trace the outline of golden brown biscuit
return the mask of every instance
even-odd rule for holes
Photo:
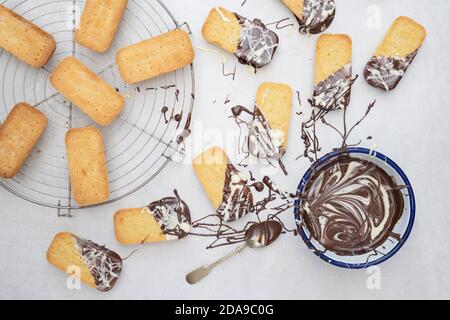
[[[45,65],[51,57],[55,50],[56,44],[53,36],[41,29],[35,25],[4,6],[0,4],[0,47],[6,50],[20,60],[25,62],[33,67],[41,67]]]
[[[135,83],[156,77],[162,74],[169,73],[192,63],[194,59],[195,55],[189,35],[181,30],[177,29],[122,49],[116,54],[116,61],[123,80],[128,83]]]
[[[273,83],[262,83],[258,88],[256,98],[256,105],[262,113],[265,119],[269,124],[269,125],[272,130],[280,130],[283,134],[282,146],[286,148],[288,141],[288,137],[292,105],[292,89],[287,84]]]
[[[348,35],[342,34],[324,34],[318,37],[316,48],[315,82],[315,85],[326,79],[351,62],[352,58],[352,40]]]
[[[303,19],[303,14],[304,0],[281,0],[290,10],[293,13],[300,19]]]
[[[365,78],[370,85],[388,91],[395,89],[417,54],[426,36],[426,32],[425,28],[413,20],[407,17],[401,16],[394,21],[380,45],[365,67],[364,74]]]
[[[65,139],[72,191],[75,201],[80,205],[85,206],[103,203],[109,199],[109,188],[108,175],[105,157],[103,139],[99,130],[93,127],[88,127],[84,128],[72,129],[67,132]]]
[[[77,43],[94,51],[99,52],[104,52],[108,50],[113,40],[120,21],[127,5],[128,0],[87,0],[81,17],[80,26],[77,30],[75,36]]]
[[[47,251],[47,261],[62,271],[74,276],[73,273],[78,271],[82,281],[88,284],[88,285],[101,291],[108,291],[112,289],[120,274],[122,269],[122,260],[118,254],[91,241],[79,238],[72,234],[67,232],[63,232],[56,235],[50,245]]]
[[[238,48],[242,28],[235,14],[221,7],[216,7],[211,10],[202,28],[203,37],[209,42],[222,48],[230,53],[234,53]]]
[[[7,178],[12,178],[17,174],[32,151],[32,150],[47,127],[48,121],[45,115],[35,108],[25,103],[18,103],[11,111],[5,121],[0,128],[0,177]]]
[[[108,126],[114,121],[123,109],[125,104],[124,98],[115,89],[89,69],[78,60],[72,57],[69,57],[62,60],[52,73],[50,79],[54,88],[86,114],[94,121],[101,126]]]

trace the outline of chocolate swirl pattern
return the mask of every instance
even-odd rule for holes
[[[242,64],[248,64],[256,68],[261,68],[267,65],[271,62],[279,44],[279,39],[277,34],[267,28],[261,20],[255,19],[252,21],[237,14],[235,14],[242,28],[238,48],[236,52],[234,53],[238,59]]]
[[[97,244],[92,241],[79,238],[74,236],[76,240],[76,245],[85,263],[92,275],[95,281],[98,290],[103,291],[108,291],[112,289],[122,270],[122,260],[118,254],[111,250]]]
[[[375,164],[368,161],[346,155],[342,155],[331,160],[316,171],[309,180],[302,195],[301,213],[305,224],[310,233],[311,237],[318,241],[325,249],[344,256],[359,255],[372,251],[383,243],[388,237],[393,236],[392,230],[400,218],[403,212],[404,204],[400,186],[385,171]]]

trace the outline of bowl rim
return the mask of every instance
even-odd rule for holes
[[[409,179],[402,169],[391,159],[378,151],[360,147],[346,147],[348,148],[336,150],[326,154],[310,166],[303,176],[297,188],[297,194],[300,194],[303,190],[311,175],[313,170],[322,164],[326,161],[343,153],[354,154],[366,154],[370,156],[373,156],[383,161],[393,168],[404,182],[407,187],[410,208],[409,212],[410,218],[406,229],[400,242],[384,256],[369,262],[363,263],[347,263],[336,260],[327,256],[323,253],[315,250],[314,253],[326,262],[338,267],[349,269],[362,269],[379,264],[389,259],[398,252],[410,236],[414,223],[416,210],[415,197],[413,189]],[[294,215],[296,223],[296,227],[303,240],[309,249],[315,249],[315,247],[308,238],[302,227],[298,222],[300,219],[300,210],[301,200],[298,196],[294,205]]]

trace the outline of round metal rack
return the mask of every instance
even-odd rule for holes
[[[100,128],[104,137],[110,184],[110,203],[123,198],[137,191],[159,174],[175,155],[182,156],[184,152],[183,144],[177,139],[189,125],[195,97],[195,84],[193,64],[171,73],[134,85],[128,85],[123,82],[115,63],[115,54],[121,48],[177,28],[184,28],[190,33],[188,24],[179,24],[161,0],[129,0],[127,7],[111,48],[105,53],[99,54],[78,45],[74,40],[74,35],[85,1],[75,0],[6,0],[1,3],[31,21],[53,35],[57,43],[57,49],[48,64],[43,68],[35,69],[18,60],[5,51],[0,50],[0,124],[4,121],[12,107],[19,102],[27,102],[45,113],[49,121],[47,129],[20,172],[12,180],[0,179],[0,185],[17,196],[40,205],[57,209],[59,214],[80,208],[72,198],[66,158],[64,139],[67,129],[95,125],[88,117],[54,90],[49,81],[50,73],[62,58],[73,55],[93,70],[125,96],[127,105],[119,118],[109,127]]]

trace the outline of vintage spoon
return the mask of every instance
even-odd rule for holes
[[[234,255],[244,250],[247,246],[251,248],[263,248],[273,243],[278,238],[282,231],[282,225],[278,222],[272,220],[254,224],[245,232],[245,243],[240,246],[230,253],[212,264],[202,266],[186,275],[186,281],[190,284],[195,284],[207,276],[211,271],[214,268],[218,265]]]

